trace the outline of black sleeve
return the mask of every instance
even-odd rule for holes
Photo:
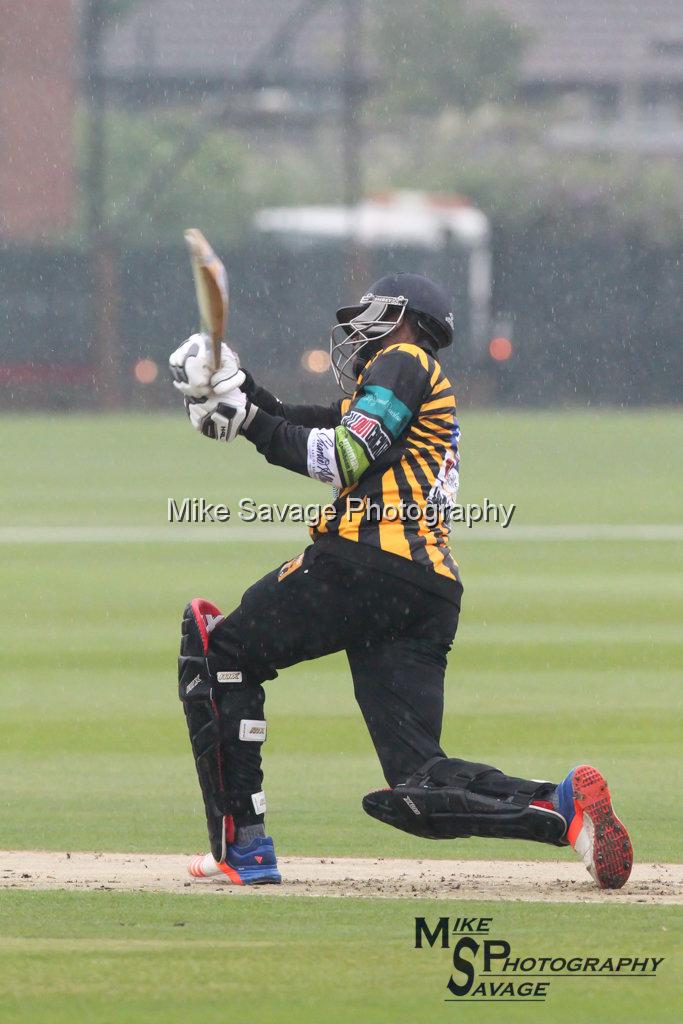
[[[284,417],[271,414],[260,407],[249,427],[243,431],[244,436],[252,443],[268,462],[307,476],[308,472],[308,458],[307,447],[310,428],[288,422]]]
[[[248,397],[259,408],[251,423],[243,432],[268,462],[337,486],[347,486],[357,480],[397,439],[406,428],[419,407],[429,382],[429,364],[426,354],[415,345],[395,345],[379,353],[363,374],[355,398],[341,420],[341,401],[331,408],[339,411],[334,420],[315,420],[310,426],[292,422],[283,414],[296,407],[285,406],[267,392],[254,386]],[[265,397],[269,408],[258,397]]]
[[[266,389],[257,384],[249,372],[241,367],[245,375],[245,381],[242,388],[249,400],[261,409],[272,416],[280,417],[292,424],[303,426],[324,428],[337,426],[341,420],[341,400],[329,406],[301,405],[283,403]]]

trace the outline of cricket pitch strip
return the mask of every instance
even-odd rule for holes
[[[259,887],[241,887],[216,881],[191,879],[187,873],[188,855],[90,852],[0,851],[0,889],[27,890],[107,891],[222,894],[236,897],[259,898],[283,895],[295,896],[477,900],[536,902],[683,904],[683,864],[636,863],[628,883],[621,891],[599,891],[579,862],[518,861],[432,860],[288,857],[278,858],[284,883]]]

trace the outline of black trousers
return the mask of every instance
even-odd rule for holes
[[[211,633],[211,652],[217,664],[239,668],[248,685],[257,685],[276,676],[279,669],[345,649],[347,654],[357,698],[389,786],[407,778],[433,756],[444,756],[440,745],[446,659],[457,629],[459,606],[400,579],[339,558],[313,545],[305,550],[301,564],[289,571],[273,570],[246,591],[238,608],[226,617]],[[240,786],[260,788],[260,757],[257,765],[252,744],[240,744],[246,755],[240,769]]]

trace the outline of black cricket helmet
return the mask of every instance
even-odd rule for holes
[[[422,275],[410,273],[397,273],[384,276],[374,283],[362,297],[358,305],[340,307],[336,312],[337,322],[332,328],[330,340],[330,358],[336,381],[345,393],[353,394],[364,353],[361,351],[371,345],[373,352],[377,350],[377,343],[402,323],[407,313],[413,313],[421,330],[436,350],[452,344],[454,331],[454,319],[448,296],[442,288]]]

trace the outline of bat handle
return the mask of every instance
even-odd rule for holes
[[[214,372],[221,368],[221,348],[222,340],[212,335],[213,364],[214,368]]]

